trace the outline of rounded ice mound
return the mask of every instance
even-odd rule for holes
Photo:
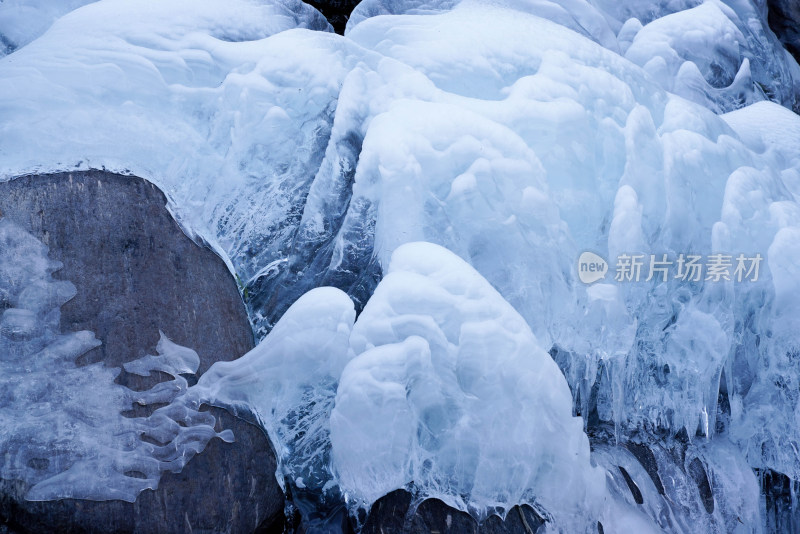
[[[74,31],[74,25],[102,15],[112,27],[124,27],[124,21],[129,22],[123,38],[133,45],[151,48],[160,44],[170,51],[169,41],[176,37],[190,39],[206,34],[222,41],[233,42],[256,41],[292,28],[306,28],[314,30],[331,31],[329,24],[319,12],[300,0],[237,0],[233,2],[221,2],[214,0],[171,0],[167,2],[152,0],[132,2],[128,0],[106,0],[98,4],[85,7],[81,13],[73,14],[69,13],[54,23],[53,32]],[[144,28],[156,31],[154,35],[135,30]],[[144,39],[136,43],[136,34]],[[190,65],[193,58],[185,58]]]
[[[128,30],[145,21],[162,21],[183,13],[172,20],[172,29],[178,31],[207,26],[212,36],[220,40],[234,42],[258,40],[287,29],[298,27],[324,31],[333,30],[319,11],[300,0],[247,0],[240,2],[223,3],[211,1],[182,0],[167,2],[152,1],[132,2],[128,0],[105,0],[102,6],[94,6],[87,11],[90,19],[99,16],[113,25],[115,21],[125,20],[129,23]],[[96,0],[8,0],[0,3],[0,58],[30,43],[43,34],[62,17],[67,17],[66,27],[71,25],[70,13],[88,4],[94,4]],[[86,16],[82,14],[74,21]]]
[[[394,0],[361,0],[352,12],[347,24],[346,31],[366,19],[383,15],[412,14],[418,15],[423,14],[433,14],[443,12],[449,10],[457,4],[459,0],[408,0],[401,2]]]
[[[478,272],[449,250],[430,243],[416,242],[400,246],[392,256],[389,269],[354,326],[349,344],[356,355],[342,372],[331,420],[332,465],[343,492],[356,506],[368,504],[397,487],[412,487],[424,497],[436,497],[453,506],[481,515],[505,510],[522,501],[538,505],[561,525],[597,516],[595,507],[604,489],[603,475],[590,465],[589,444],[580,419],[572,416],[570,391],[558,367],[538,343],[525,321]]]
[[[58,1],[46,0],[7,0],[0,3],[0,58],[11,53],[30,42],[45,32],[50,25],[61,16],[81,6],[94,1],[95,0],[62,0]]]

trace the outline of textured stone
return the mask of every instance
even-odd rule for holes
[[[800,63],[800,1],[796,0],[767,0],[768,12],[768,22],[770,27],[787,49],[794,57]]]
[[[91,330],[103,344],[85,355],[85,363],[100,361],[115,367],[153,352],[161,330],[176,343],[195,349],[200,357],[198,376],[216,361],[233,359],[253,348],[253,337],[236,284],[222,260],[208,248],[196,244],[183,233],[166,208],[166,196],[152,184],[140,178],[122,176],[100,171],[22,177],[0,185],[0,213],[32,232],[50,248],[50,257],[65,264],[55,276],[73,282],[78,295],[62,307],[61,331]],[[262,430],[218,408],[206,408],[216,416],[218,429],[230,428],[237,440],[229,445],[216,438],[179,473],[164,473],[157,490],[144,490],[135,502],[66,500],[31,503],[23,498],[28,488],[18,481],[0,481],[0,521],[9,532],[251,532],[272,527],[282,529],[284,497],[275,479],[276,460],[269,441]],[[123,373],[118,382],[136,389],[152,386],[153,380]]]
[[[505,519],[493,515],[480,523],[468,514],[457,510],[437,499],[427,499],[414,508],[411,494],[404,490],[396,490],[378,500],[372,507],[362,530],[362,534],[426,534],[436,532],[440,534],[536,534],[546,522],[530,505],[516,506],[509,511]]]
[[[203,452],[192,459],[179,474],[164,473],[157,490],[144,490],[134,503],[119,501],[88,501],[68,499],[57,501],[34,502],[23,500],[28,488],[18,481],[0,481],[0,516],[12,532],[20,534],[52,532],[98,533],[242,533],[273,528],[280,532],[283,524],[283,496],[274,479],[275,463],[274,454],[261,430],[232,416],[223,409],[210,408],[218,420],[218,428],[230,428],[235,432],[236,442],[229,444],[213,439]]]

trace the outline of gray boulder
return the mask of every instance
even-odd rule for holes
[[[207,247],[199,246],[185,235],[167,210],[165,194],[143,179],[98,171],[90,171],[23,177],[0,184],[0,214],[31,232],[49,247],[51,259],[62,262],[64,267],[53,276],[73,282],[78,294],[61,308],[61,332],[91,330],[103,344],[83,355],[78,365],[100,362],[112,368],[153,353],[161,330],[176,343],[194,349],[200,357],[198,376],[216,361],[236,359],[253,347],[253,336],[236,284],[222,260]],[[217,418],[216,430],[231,429],[236,437],[232,444],[215,438],[178,473],[163,473],[157,490],[144,490],[134,502],[67,499],[40,502],[26,501],[27,483],[17,480],[0,480],[0,532],[250,532],[283,527],[284,496],[275,479],[276,457],[263,430],[216,407],[203,407]],[[143,377],[122,372],[116,381],[137,391],[148,388],[166,377]],[[141,412],[126,415],[147,416],[155,407],[141,406]]]

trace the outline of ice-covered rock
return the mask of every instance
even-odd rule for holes
[[[190,398],[220,406],[253,420],[269,431],[279,462],[277,474],[281,482],[288,485],[307,524],[311,517],[321,518],[325,523],[337,508],[342,509],[338,491],[330,470],[330,433],[329,420],[341,372],[349,358],[349,339],[355,316],[353,303],[342,291],[332,288],[318,288],[307,293],[291,306],[265,339],[254,349],[238,360],[214,364],[189,393]]]
[[[200,362],[195,352],[178,347],[163,336],[157,347],[160,356],[149,356],[131,363],[127,369],[146,376],[154,369],[173,377],[147,391],[135,392],[113,382],[120,371],[98,363],[78,367],[75,360],[99,344],[91,332],[59,333],[59,307],[76,293],[70,282],[54,280],[50,274],[60,266],[48,260],[46,246],[6,218],[0,222],[0,289],[4,309],[0,323],[0,352],[2,356],[2,429],[0,450],[4,459],[0,476],[7,480],[21,480],[30,486],[26,500],[82,499],[134,501],[142,490],[156,488],[162,471],[178,470],[213,437],[232,440],[231,432],[216,433],[212,416],[168,404],[189,386],[181,374],[194,374]],[[123,417],[122,413],[132,410],[134,403],[145,405],[163,403],[168,405],[157,409],[148,417]],[[161,444],[141,440],[142,435]]]
[[[165,195],[153,184],[140,178],[99,171],[75,172],[60,174],[26,176],[0,184],[0,211],[9,219],[28,226],[29,230],[49,245],[51,256],[65,265],[63,272],[77,288],[77,294],[61,307],[61,328],[68,331],[91,330],[103,343],[85,356],[80,363],[103,361],[109,366],[122,368],[124,364],[154,350],[159,340],[159,329],[178,344],[196,348],[199,358],[197,370],[201,375],[213,362],[232,359],[253,348],[253,335],[246,326],[247,318],[238,290],[223,261],[206,246],[199,246],[186,236],[169,212]],[[146,389],[153,383],[123,372],[119,378],[122,384],[135,389]],[[207,336],[208,328],[213,328],[215,336]]]
[[[354,325],[353,302],[341,291],[331,288],[314,289],[295,302],[257,348],[236,361],[216,363],[188,393],[188,397],[250,415],[269,431],[280,459],[279,474],[285,477],[307,520],[326,508],[335,509],[342,494],[352,509],[366,508],[397,487],[412,487],[419,498],[432,497],[480,516],[512,509],[517,503],[535,503],[542,514],[563,527],[590,524],[600,516],[605,492],[602,473],[590,465],[588,442],[580,420],[572,416],[570,391],[556,364],[539,345],[524,321],[472,267],[444,248],[424,242],[402,245],[394,254],[387,274]],[[302,500],[315,496],[314,509]]]
[[[444,534],[456,534],[464,532],[473,532],[479,534],[542,534],[547,528],[544,519],[529,505],[517,506],[510,510],[504,520],[495,514],[480,522],[465,512],[453,509],[437,499],[429,499],[417,504],[412,495],[404,490],[397,490],[378,500],[371,508],[361,532],[365,534],[395,533],[424,534],[435,531]]]
[[[354,13],[344,37],[314,30],[328,28],[315,12],[293,2],[196,1],[188,11],[181,0],[141,3],[105,0],[64,15],[43,36],[0,60],[0,175],[11,178],[35,169],[101,166],[138,172],[164,185],[187,232],[210,241],[238,275],[259,337],[264,337],[294,301],[316,286],[331,285],[346,291],[359,311],[368,301],[396,249],[413,240],[442,245],[473,267],[524,320],[541,350],[549,351],[568,379],[575,410],[592,430],[611,428],[606,440],[731,440],[751,467],[800,477],[796,415],[795,267],[800,186],[800,119],[788,110],[796,105],[798,67],[768,29],[762,4],[743,0],[646,2],[582,1],[364,1]],[[289,407],[301,390],[325,400],[309,419],[323,435],[333,392],[368,375],[371,350],[396,363],[388,380],[404,385],[411,375],[438,381],[435,367],[426,374],[406,364],[425,361],[418,337],[368,349],[358,346],[347,369],[365,365],[364,373],[325,374],[319,392],[303,377],[281,387],[268,377],[262,390],[244,373],[248,394],[241,407],[280,399],[282,410],[253,409],[279,446],[298,445]],[[633,254],[668,260],[675,272],[680,255],[757,255],[763,260],[757,281],[660,278],[615,280],[618,257]],[[378,465],[359,491],[355,473],[343,487],[368,502],[409,479],[400,449],[385,457],[403,468]],[[439,495],[464,508],[486,506],[494,490],[522,498],[526,484],[514,480],[465,495],[444,488]],[[299,327],[282,329],[246,365],[290,372],[279,339],[292,339]],[[585,250],[607,260],[610,275],[587,288],[577,277],[575,262]],[[310,464],[287,465],[290,474],[325,465],[323,451],[309,451]],[[699,461],[707,467],[726,455],[711,446]],[[19,332],[34,325],[20,313],[8,321]],[[420,310],[436,304],[436,292],[418,297]],[[304,362],[321,362],[310,337]],[[314,317],[313,294],[298,309]],[[628,506],[612,494],[605,511]],[[366,418],[353,432],[372,432]],[[653,522],[654,503],[641,518]],[[677,470],[700,473],[690,462]],[[486,482],[464,476],[463,485]]]
[[[605,443],[594,443],[592,459],[606,471],[607,486],[610,493],[630,506],[621,523],[603,523],[618,529],[626,520],[635,519],[638,512],[640,521],[654,531],[674,533],[710,532],[762,532],[759,505],[759,482],[736,447],[728,441],[723,439],[695,446],[674,442],[671,449],[662,443],[630,443],[625,446],[616,446]],[[622,528],[620,532],[640,530]]]
[[[262,430],[217,408],[187,404],[183,398],[191,382],[214,361],[233,358],[252,347],[252,334],[234,281],[216,254],[191,242],[170,216],[163,193],[145,180],[95,171],[68,175],[29,176],[0,184],[0,227],[0,288],[0,417],[1,421],[0,521],[22,531],[183,532],[186,525],[215,531],[283,521],[283,496],[274,476],[275,455]],[[159,333],[159,323],[173,340],[191,344],[197,351],[178,345]],[[234,442],[210,439],[218,435]]]
[[[189,232],[200,233],[232,262],[242,282],[255,297],[261,284],[282,272],[293,253],[293,237],[307,193],[328,142],[340,82],[358,59],[347,52],[355,47],[333,39],[323,15],[299,0],[221,2],[217,1],[177,1],[145,3],[113,0],[89,5],[61,17],[46,34],[4,61],[0,93],[21,104],[7,109],[28,124],[27,133],[16,131],[21,122],[5,131],[0,152],[0,174],[7,178],[29,173],[69,169],[104,168],[133,173],[156,182],[176,202],[175,211]],[[303,293],[278,291],[279,308],[266,304],[254,310],[256,325],[271,327],[287,306]],[[48,107],[48,134],[33,126],[31,114]],[[35,70],[43,85],[25,88]],[[297,27],[324,31],[284,32]],[[271,287],[263,290],[263,301],[269,301]],[[72,104],[58,112],[66,99]]]

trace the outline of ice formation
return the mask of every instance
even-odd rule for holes
[[[252,419],[268,431],[278,458],[278,480],[283,485],[286,479],[298,497],[304,492],[313,492],[316,496],[313,510],[303,509],[304,513],[322,515],[326,494],[331,508],[335,508],[339,502],[330,470],[330,435],[329,420],[340,375],[350,356],[348,343],[355,316],[353,303],[347,295],[338,289],[327,287],[309,291],[290,307],[261,344],[244,356],[234,361],[215,363],[188,392],[187,400],[196,405],[204,402],[227,408],[244,417]]]
[[[16,224],[0,218],[0,377],[0,454],[4,459],[0,473],[3,479],[23,481],[29,489],[26,498],[30,500],[50,500],[68,498],[99,500],[119,499],[133,502],[142,490],[157,488],[162,471],[178,471],[215,436],[230,442],[233,438],[231,431],[215,432],[215,416],[191,408],[183,401],[171,402],[186,392],[188,384],[182,374],[194,374],[200,360],[192,349],[177,346],[162,334],[157,347],[158,356],[149,356],[124,364],[127,372],[147,376],[152,370],[170,374],[171,380],[159,383],[145,391],[135,391],[113,383],[121,369],[109,368],[100,363],[78,366],[75,360],[100,343],[90,331],[59,333],[60,306],[75,295],[75,288],[70,282],[52,279],[52,273],[62,266],[48,259],[46,246]],[[166,403],[146,417],[124,416],[137,404],[143,406]]]
[[[44,33],[56,19],[77,8],[95,0],[67,0],[56,2],[49,0],[4,0],[0,5],[0,57],[4,56],[29,43]]]
[[[395,250],[385,275],[355,325],[349,343],[355,355],[342,372],[331,420],[332,464],[345,495],[368,505],[396,488],[412,484],[424,495],[437,495],[453,506],[478,512],[505,511],[518,502],[536,502],[565,527],[573,518],[585,524],[598,514],[604,485],[602,472],[589,464],[589,444],[580,419],[571,416],[572,399],[564,377],[549,355],[541,348],[522,317],[471,267],[448,250],[428,243],[409,243]]]
[[[149,178],[164,188],[183,227],[213,244],[239,277],[261,345],[239,365],[221,365],[200,382],[221,403],[255,415],[269,431],[283,459],[283,474],[294,484],[331,487],[327,433],[334,437],[333,457],[347,463],[335,426],[354,417],[339,379],[359,390],[379,356],[395,362],[385,380],[397,389],[415,376],[454,388],[431,363],[427,376],[416,367],[440,322],[431,319],[420,336],[354,344],[385,297],[378,284],[398,247],[417,240],[442,245],[473,267],[492,287],[524,321],[539,349],[549,352],[568,380],[575,411],[600,443],[637,443],[658,437],[684,448],[686,462],[658,455],[651,463],[685,478],[661,492],[620,447],[593,453],[608,479],[602,516],[637,505],[620,465],[648,502],[639,513],[616,514],[668,531],[762,529],[750,469],[773,470],[800,480],[797,318],[800,172],[800,119],[795,115],[800,69],[767,27],[762,3],[743,0],[705,1],[364,0],[352,15],[345,37],[333,35],[320,15],[300,2],[275,0],[130,1],[102,0],[61,16],[44,35],[0,59],[0,176],[100,166]],[[613,270],[618,255],[762,255],[759,280],[615,282],[611,276],[588,287],[578,280],[575,261],[586,250],[606,259]],[[446,485],[433,464],[417,485],[464,508],[491,506],[493,491],[528,498],[516,480],[474,493]],[[401,449],[389,456],[373,490],[356,468],[339,470],[345,492],[363,482],[361,500],[409,480]],[[349,337],[353,311],[340,293],[308,291],[327,284],[344,290],[363,314]],[[532,364],[484,346],[484,357],[503,355],[520,373]],[[712,513],[703,499],[701,472],[718,497]],[[419,313],[431,314],[440,292],[419,296]],[[484,406],[465,400],[461,407],[482,421]],[[305,317],[321,321],[316,334],[303,337]],[[423,398],[405,414],[438,401]],[[304,424],[314,429],[309,438],[297,438]]]
[[[334,505],[339,492],[356,508],[366,506],[397,487],[411,487],[421,496],[435,496],[482,516],[489,512],[504,512],[519,502],[537,503],[543,512],[563,525],[586,526],[600,513],[605,489],[602,472],[589,463],[589,444],[580,419],[573,416],[570,391],[558,367],[540,346],[522,317],[471,267],[447,249],[428,243],[409,243],[398,248],[384,277],[356,323],[352,300],[335,288],[315,288],[292,305],[258,347],[236,361],[214,363],[187,395],[191,403],[208,402],[254,418],[271,433],[280,461],[279,474],[291,484],[293,493],[315,491]]]

